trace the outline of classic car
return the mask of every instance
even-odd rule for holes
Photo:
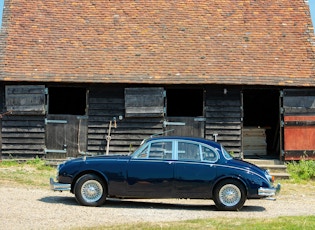
[[[139,148],[129,155],[109,155],[85,156],[66,161],[58,166],[57,181],[50,177],[50,186],[53,191],[69,191],[74,194],[78,203],[87,206],[98,206],[103,205],[107,198],[113,197],[118,198],[179,198],[202,199],[212,199],[219,210],[240,210],[247,199],[273,198],[280,189],[280,184],[273,186],[273,179],[269,172],[245,161],[234,159],[219,143],[200,138],[184,137],[154,137],[143,141]]]

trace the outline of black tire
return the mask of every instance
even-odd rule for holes
[[[78,203],[85,206],[98,206],[102,205],[106,201],[107,193],[107,189],[105,184],[103,180],[97,176],[93,174],[86,174],[82,176],[76,181],[74,188],[74,191],[75,197]]]
[[[217,208],[220,210],[225,211],[236,211],[240,210],[243,206],[247,198],[246,195],[246,191],[244,185],[239,181],[233,179],[229,179],[220,182],[215,186],[213,194],[213,199]]]

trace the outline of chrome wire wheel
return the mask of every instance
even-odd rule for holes
[[[102,185],[99,181],[95,180],[88,180],[82,184],[81,191],[82,198],[85,202],[90,203],[96,202],[102,198],[103,194],[103,189]]]
[[[219,191],[219,199],[222,204],[228,207],[232,207],[238,204],[240,201],[242,197],[241,191],[240,190],[236,185],[232,184],[227,184],[223,186],[222,186],[220,190]]]
[[[106,182],[100,177],[94,174],[85,174],[76,180],[74,187],[74,191],[75,197],[79,204],[86,206],[98,206],[102,205],[106,201],[107,195],[107,191]]]

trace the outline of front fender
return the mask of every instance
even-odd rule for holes
[[[81,176],[88,174],[92,174],[96,175],[102,179],[106,184],[107,186],[107,191],[108,189],[109,180],[107,176],[107,174],[106,176],[103,172],[93,169],[84,169],[86,170],[82,171],[75,176],[72,181],[71,186],[71,190],[72,194],[74,192],[74,188],[77,181]]]

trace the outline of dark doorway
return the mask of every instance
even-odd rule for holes
[[[202,88],[194,89],[172,88],[166,90],[167,97],[166,98],[166,119],[164,123],[164,127],[165,131],[172,131],[167,133],[167,135],[185,136],[204,137],[204,128],[205,124],[204,113],[204,91]]]
[[[280,99],[279,90],[267,89],[249,89],[243,91],[243,107],[244,111],[243,120],[243,150],[245,158],[256,157],[268,157],[275,158],[279,156],[280,146]]]
[[[53,87],[49,88],[49,109],[48,107],[49,114],[58,114],[79,115],[85,115],[86,113],[86,89],[84,88],[66,87]]]
[[[186,117],[192,117],[203,116],[203,90],[201,89],[168,89],[167,92],[167,116]]]

